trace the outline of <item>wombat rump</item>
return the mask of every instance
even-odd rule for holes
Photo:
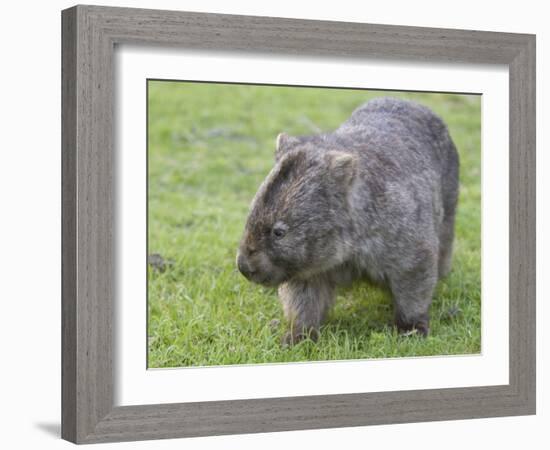
[[[292,344],[306,337],[317,339],[320,325],[334,301],[336,286],[362,278],[388,286],[393,296],[395,324],[400,332],[414,331],[425,336],[429,333],[429,310],[436,281],[450,271],[458,190],[459,157],[444,122],[426,107],[410,102],[389,98],[379,98],[367,102],[354,111],[349,119],[333,132],[308,136],[292,137],[282,133],[277,138],[275,164],[253,199],[237,256],[238,269],[250,281],[268,286],[276,286],[290,328],[282,342]]]

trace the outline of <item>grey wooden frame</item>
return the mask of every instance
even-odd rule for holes
[[[535,414],[535,40],[534,35],[226,15],[89,6],[78,6],[62,11],[62,415],[62,438],[78,443],[85,443],[292,430],[531,414]],[[125,43],[167,46],[197,49],[356,58],[376,57],[409,60],[502,64],[509,66],[510,98],[510,281],[509,384],[496,386],[373,393],[115,407],[113,401],[113,308],[114,282],[113,245],[114,189],[113,156],[113,46]]]

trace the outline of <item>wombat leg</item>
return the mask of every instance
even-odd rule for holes
[[[424,337],[429,334],[429,309],[431,302],[434,288],[437,281],[437,263],[434,257],[434,261],[415,270],[408,271],[394,276],[390,281],[391,290],[393,295],[394,303],[394,314],[396,326],[401,333],[407,333],[416,330],[417,333]]]
[[[334,285],[328,280],[318,277],[307,280],[292,280],[279,286],[279,298],[283,306],[284,312],[289,324],[289,330],[282,339],[282,345],[293,345],[304,339],[309,338],[314,341],[318,339],[320,326],[328,310],[334,301]]]
[[[445,216],[439,232],[439,251],[438,272],[438,276],[440,279],[446,276],[450,272],[451,268],[454,234],[454,220],[455,218],[454,213],[451,215]]]

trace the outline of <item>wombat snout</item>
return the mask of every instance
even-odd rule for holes
[[[239,270],[246,278],[250,280],[256,273],[257,272],[251,265],[250,261],[249,261],[240,251],[237,256],[237,266]]]
[[[242,245],[237,254],[236,262],[238,269],[245,278],[254,283],[266,286],[276,286],[286,279],[286,274],[283,270],[275,265],[264,250],[260,249],[251,250],[246,246]]]

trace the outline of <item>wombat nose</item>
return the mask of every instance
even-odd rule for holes
[[[238,258],[237,259],[237,265],[239,270],[246,278],[250,278],[255,272],[250,266],[242,254],[239,254]]]

